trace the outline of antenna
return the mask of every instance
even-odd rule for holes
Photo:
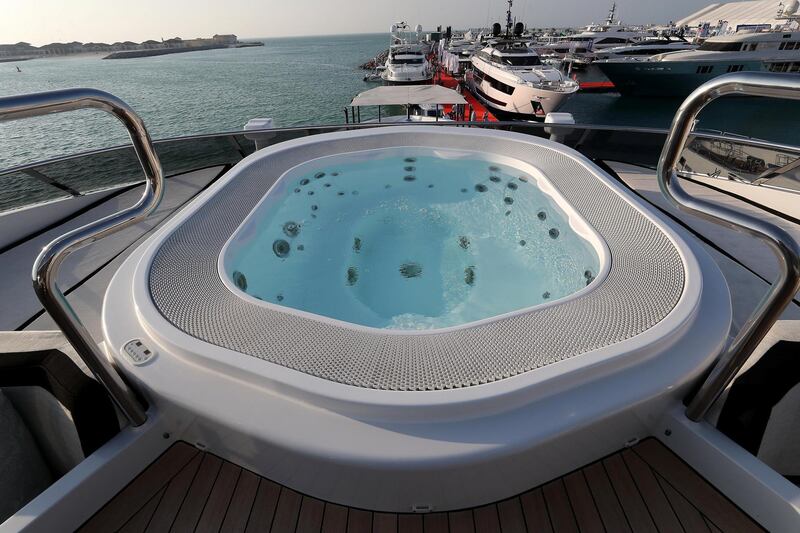
[[[506,38],[509,38],[513,24],[513,20],[512,18],[511,11],[513,0],[507,0],[508,6],[507,10],[506,29]]]
[[[610,26],[613,25],[616,8],[616,2],[613,2],[606,21],[606,25]]]

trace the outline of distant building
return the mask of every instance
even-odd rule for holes
[[[95,43],[92,42],[88,43],[84,43],[83,46],[84,51],[91,52],[106,52],[112,49],[112,45],[105,43]]]
[[[164,40],[163,43],[167,48],[181,48],[185,47],[185,43],[180,37],[175,37],[170,39]]]
[[[238,41],[237,36],[233,34],[215,34],[212,38],[215,44],[236,44]]]
[[[154,40],[148,40],[141,43],[141,48],[148,49],[153,49],[162,48],[163,44],[161,42]]]

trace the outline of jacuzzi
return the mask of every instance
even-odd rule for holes
[[[152,236],[129,257],[112,280],[104,304],[104,333],[108,355],[149,400],[151,416],[166,417],[181,428],[178,435],[302,493],[355,507],[398,512],[459,509],[507,498],[647,436],[667,409],[681,401],[691,383],[711,364],[725,342],[731,320],[730,297],[721,273],[704,251],[650,211],[639,199],[583,156],[559,144],[525,135],[452,127],[398,126],[312,136],[272,146],[247,157]]]

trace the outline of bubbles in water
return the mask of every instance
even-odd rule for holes
[[[339,176],[339,172],[332,172],[331,175],[332,176],[334,177]]]
[[[478,184],[474,187],[476,191],[481,192],[485,192],[489,189],[483,184]]]
[[[310,196],[314,195],[314,191],[313,190],[309,190],[308,193],[309,197]]]
[[[272,248],[275,255],[281,258],[284,258],[288,256],[290,251],[290,246],[288,242],[282,239],[279,239],[274,241]]]
[[[303,186],[307,185],[308,184],[310,180],[306,178],[304,178],[300,181],[300,185]]]
[[[235,285],[241,290],[246,292],[247,286],[247,281],[245,275],[239,271],[234,271],[232,275],[233,280]]]
[[[544,300],[545,299],[549,299],[551,295],[550,292],[546,292],[548,291],[544,292],[542,296]]]
[[[586,286],[590,285],[594,280],[595,278],[593,277],[591,277],[586,279]]]
[[[543,211],[541,211],[537,213],[537,218],[541,221],[542,221],[546,220],[547,216],[547,214]]]
[[[318,210],[318,206],[315,204],[310,206],[312,211],[316,211]]]
[[[385,189],[389,189],[391,188],[391,184],[386,184],[385,187]]]
[[[470,240],[465,236],[459,236],[458,240],[459,242],[459,246],[463,249],[465,250],[469,248],[470,244]]]
[[[504,198],[504,202],[506,205],[510,205],[514,203],[514,199],[510,197],[506,197]]]
[[[356,196],[360,194],[359,193],[357,190],[353,190],[355,191],[352,191],[352,195]]]
[[[434,184],[429,184],[428,186],[429,190],[430,188],[434,188]]]
[[[490,176],[489,180],[495,183],[498,183],[502,180],[497,176]]]
[[[406,278],[412,278],[421,276],[422,272],[422,267],[420,264],[413,262],[407,262],[409,263],[404,263],[399,267],[399,271],[402,276]]]
[[[284,297],[283,295],[279,293],[276,297],[276,300],[279,302],[283,301]]]
[[[407,172],[413,172],[415,171],[415,167],[413,166],[407,166],[403,169]]]
[[[518,187],[516,183],[512,182],[509,182],[507,185],[508,188],[512,190],[517,190]]]
[[[474,285],[475,279],[475,266],[469,266],[465,269],[464,274],[465,274],[464,279],[465,283],[470,286]]]
[[[303,251],[305,249],[304,245],[300,244],[302,245],[299,245],[295,248],[299,251]]]
[[[340,196],[344,196],[345,194],[345,192],[341,191],[337,192],[337,195]]]
[[[328,188],[332,186],[331,185],[330,183],[326,183],[325,182],[324,187]]]
[[[467,193],[468,190],[466,188],[462,188],[459,190],[463,193]]]
[[[526,244],[527,244],[525,240],[520,240],[519,242],[520,246],[526,246]]]
[[[347,273],[346,277],[347,281],[347,285],[352,286],[357,282],[358,278],[358,272],[356,268],[351,266],[347,269]]]
[[[511,214],[511,210],[507,210],[505,213],[505,216],[509,216]]]
[[[285,235],[291,238],[295,237],[299,234],[300,230],[300,225],[292,221],[287,221],[283,226],[283,231]]]
[[[294,191],[296,193],[300,193],[301,191],[301,189],[299,188],[295,188]]]
[[[406,175],[403,179],[408,182],[414,181],[417,178],[413,175]]]
[[[490,171],[495,172],[499,172],[501,169],[498,167],[493,165],[488,167]]]
[[[416,158],[412,157],[408,157],[403,160],[407,163],[414,163],[418,160]]]
[[[560,233],[558,229],[554,228],[551,228],[548,233],[549,235],[552,239],[556,239],[558,238]]]
[[[324,172],[319,172],[314,175],[315,180],[316,179],[320,179],[326,175]]]
[[[585,279],[589,279],[593,277],[593,275],[592,271],[587,269],[587,270],[584,271],[584,275],[583,273]]]
[[[359,253],[361,249],[362,243],[361,239],[359,237],[355,237],[354,240],[353,246],[353,250],[355,253]]]

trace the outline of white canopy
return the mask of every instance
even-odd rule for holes
[[[351,102],[350,106],[409,105],[429,104],[434,105],[462,105],[467,103],[463,96],[456,91],[437,85],[408,85],[404,86],[383,86],[365,91],[357,95]]]

